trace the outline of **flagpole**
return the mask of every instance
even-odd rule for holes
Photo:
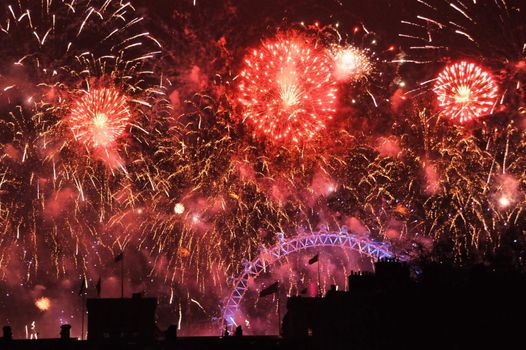
[[[281,313],[280,299],[279,286],[278,289],[277,293],[278,311],[278,319],[277,326],[278,334],[277,332],[278,338],[280,335],[280,331]]]
[[[278,307],[277,313],[278,325],[278,337],[280,334],[281,310],[280,307],[280,297],[279,293],[280,287],[280,283],[281,282],[277,281],[271,285],[260,291],[259,296],[259,298],[269,296],[267,295],[277,294],[276,297],[278,303],[277,307]]]
[[[318,259],[317,263],[318,267],[317,271],[318,283],[318,297],[321,297],[321,288],[320,279],[321,281],[320,274],[321,276],[320,269],[320,254],[318,250]]]
[[[81,335],[81,340],[84,340],[84,335],[85,317],[85,312],[86,296],[86,292],[84,292],[82,296],[82,318]]]
[[[121,298],[124,298],[124,256],[122,252],[121,265]]]

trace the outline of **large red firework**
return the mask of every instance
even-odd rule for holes
[[[115,141],[123,135],[130,119],[131,115],[128,105],[128,99],[116,89],[112,88],[102,88],[100,89],[92,89],[83,96],[74,102],[70,112],[69,119],[70,127],[76,140],[85,144],[91,148],[111,148]]]
[[[476,64],[463,61],[446,67],[439,75],[436,80],[433,90],[437,95],[438,102],[443,114],[453,120],[457,120],[461,123],[490,114],[497,101],[498,88],[491,74]]]
[[[291,142],[296,143],[310,139],[320,130],[326,127],[326,122],[334,117],[335,111],[337,87],[332,75],[333,62],[325,50],[316,48],[307,38],[296,35],[283,36],[263,42],[261,46],[245,57],[244,66],[238,78],[239,101],[244,108],[244,120],[248,120],[254,127],[256,134],[262,134],[278,142]]]

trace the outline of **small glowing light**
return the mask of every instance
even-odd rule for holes
[[[199,216],[197,215],[193,215],[192,217],[192,221],[195,223],[197,223],[199,220]]]
[[[104,113],[96,113],[94,119],[93,117],[93,121],[94,127],[99,128],[104,128],[107,126],[108,118],[106,114]]]
[[[504,208],[509,206],[511,203],[510,199],[508,197],[504,196],[503,196],[499,198],[499,205]]]
[[[293,107],[301,103],[302,92],[300,87],[296,83],[289,81],[291,80],[286,78],[284,79],[280,79],[277,81],[279,88],[279,92],[284,108],[288,108]]]
[[[174,207],[174,211],[176,214],[180,214],[184,213],[185,209],[185,206],[181,203],[176,203]]]
[[[51,302],[49,298],[45,297],[41,297],[35,301],[35,306],[41,311],[46,311],[50,308],[51,304]]]

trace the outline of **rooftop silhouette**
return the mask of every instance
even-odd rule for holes
[[[348,291],[338,291],[334,285],[324,296],[311,297],[293,296],[288,299],[287,310],[282,322],[282,337],[262,336],[244,336],[242,325],[221,337],[178,337],[175,324],[162,332],[155,326],[156,299],[135,295],[131,298],[99,299],[88,299],[88,341],[83,341],[70,337],[71,326],[63,324],[55,339],[21,340],[13,339],[10,326],[4,326],[0,349],[94,349],[264,349],[329,349],[333,348],[372,349],[400,348],[409,349],[462,349],[487,346],[502,347],[520,340],[522,332],[520,321],[526,310],[526,303],[523,297],[526,292],[526,280],[525,275],[512,270],[483,266],[460,268],[441,263],[425,263],[417,267],[392,259],[383,259],[375,263],[375,272],[352,272],[348,278]]]

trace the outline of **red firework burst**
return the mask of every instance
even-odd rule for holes
[[[116,89],[104,88],[91,90],[74,102],[70,112],[69,119],[70,127],[76,140],[81,142],[92,148],[108,148],[112,146],[116,140],[122,136],[127,126],[131,116],[127,98]]]
[[[320,130],[326,127],[326,121],[332,119],[335,112],[336,96],[337,92],[336,83],[332,76],[332,63],[331,59],[325,50],[318,49],[306,38],[296,36],[292,37],[281,37],[264,42],[261,46],[245,57],[244,66],[238,78],[239,101],[244,108],[244,120],[248,120],[255,127],[255,133],[264,135],[276,141],[290,141],[295,143],[310,139]]]
[[[491,74],[476,64],[463,61],[446,67],[439,75],[436,80],[433,90],[437,95],[438,102],[443,114],[453,120],[457,120],[461,123],[489,114],[491,112],[497,101],[498,88]]]

